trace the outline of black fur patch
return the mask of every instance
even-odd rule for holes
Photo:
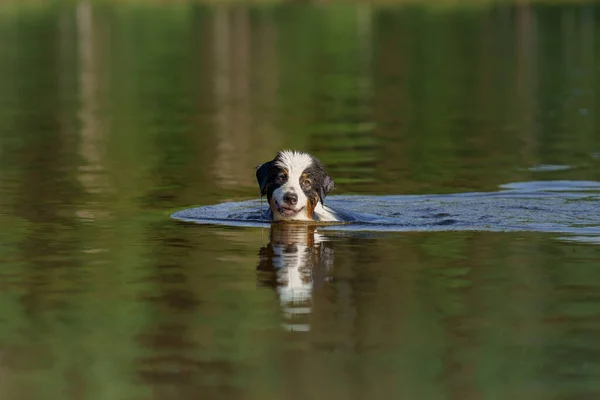
[[[317,159],[313,157],[313,164],[303,172],[312,180],[311,188],[307,190],[303,188],[303,190],[309,199],[314,199],[316,194],[323,205],[324,203],[324,199],[333,188],[334,186],[334,181],[325,172],[322,163]]]
[[[261,197],[267,194],[267,187],[270,181],[275,177],[278,172],[275,171],[279,169],[275,165],[275,160],[270,161],[257,166],[256,169],[256,177],[259,185]]]

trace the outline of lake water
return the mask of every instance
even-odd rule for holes
[[[0,399],[569,399],[600,399],[600,133],[598,124],[600,77],[600,6],[582,3],[452,5],[298,5],[213,6],[198,4],[91,3],[63,4],[3,5],[0,17]],[[261,212],[253,168],[285,147],[309,151],[321,158],[336,183],[330,204],[376,217],[368,223],[321,227],[299,224],[269,224],[237,217]],[[171,213],[202,206],[222,220],[203,224],[171,219]]]

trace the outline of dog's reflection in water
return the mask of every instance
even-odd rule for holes
[[[257,268],[259,282],[276,288],[286,321],[285,328],[294,331],[306,331],[310,329],[309,319],[313,304],[313,291],[328,280],[333,263],[333,251],[324,237],[316,232],[316,227],[303,224],[284,224],[273,224],[270,231],[270,241],[265,247],[261,247],[259,254],[259,264]]]

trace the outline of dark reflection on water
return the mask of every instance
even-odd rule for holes
[[[309,317],[312,309],[312,295],[313,289],[317,289],[326,282],[334,263],[334,256],[333,251],[321,235],[316,232],[316,226],[298,224],[274,224],[270,231],[270,241],[267,246],[261,247],[259,255],[260,259],[257,269],[260,283],[276,288],[282,309],[287,321],[285,328],[294,331],[306,331],[310,329]]]
[[[546,229],[511,232],[468,231],[379,233],[276,226],[259,228],[188,224],[168,219],[172,212],[190,207],[257,199],[254,166],[284,147],[316,152],[336,182],[335,195],[375,196],[419,208],[411,199],[438,198],[471,199],[475,216],[486,205],[471,198],[472,193],[517,192],[536,182],[561,182],[562,187],[600,182],[600,138],[597,127],[600,8],[594,4],[487,4],[476,7],[326,5],[211,6],[184,2],[177,4],[50,3],[0,6],[0,397],[10,399],[195,399],[199,398],[296,399],[600,398],[600,278],[598,241],[581,231],[598,229],[595,194],[577,191],[575,202],[554,194],[528,196],[548,217],[577,228],[577,232]],[[460,222],[449,210],[434,206],[434,217]],[[550,198],[564,200],[565,206],[540,207]]]

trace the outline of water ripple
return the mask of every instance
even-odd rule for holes
[[[453,230],[508,231],[528,231],[551,232],[584,236],[587,243],[598,241],[596,235],[600,235],[600,182],[584,181],[537,181],[503,184],[500,191],[433,195],[344,196],[332,196],[327,199],[327,205],[340,212],[351,223],[345,224],[325,225],[322,229],[353,231],[448,231]],[[176,212],[171,216],[175,219],[207,224],[220,224],[240,226],[268,226],[270,222],[263,217],[267,205],[266,201],[250,200],[193,208]]]

